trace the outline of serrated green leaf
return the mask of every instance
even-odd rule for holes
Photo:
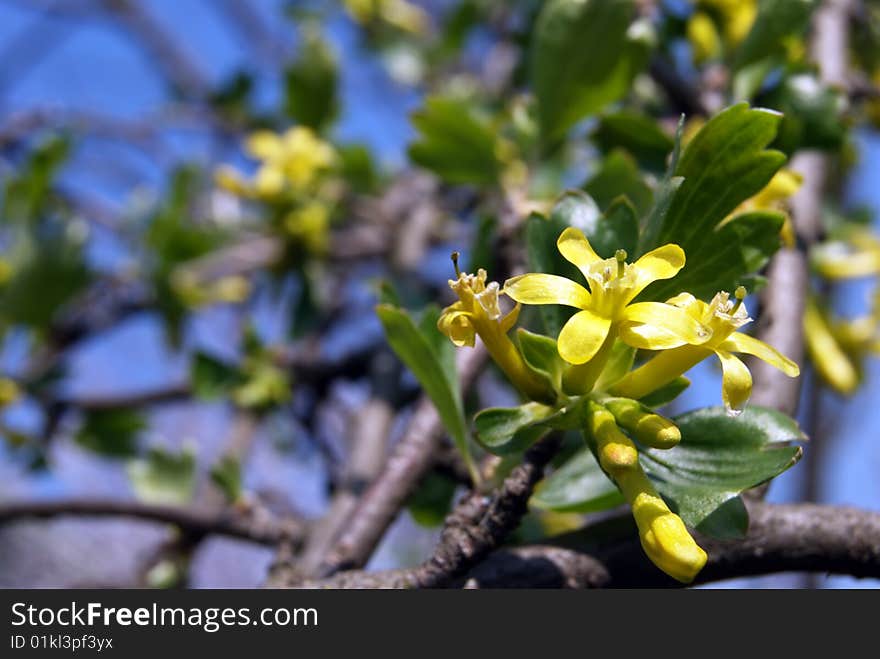
[[[603,1],[597,0],[548,0],[542,9],[535,24],[533,41],[531,46],[530,73],[532,87],[537,98],[539,123],[546,143],[551,143],[560,137],[576,122],[622,97],[628,90],[633,77],[645,64],[647,49],[644,43],[631,40],[626,33],[634,14],[634,3],[630,0]]]
[[[762,266],[779,245],[778,238],[771,236],[774,223],[778,223],[778,215],[773,213],[745,214],[734,220],[720,224],[739,204],[759,191],[766,185],[785,160],[784,154],[764,148],[774,139],[780,118],[778,113],[761,109],[751,109],[744,103],[726,109],[711,119],[689,143],[671,173],[684,179],[674,192],[665,212],[652,211],[643,231],[640,253],[667,243],[676,243],[684,249],[687,259],[685,267],[675,279],[655,283],[645,291],[641,299],[664,299],[685,289],[706,300],[721,288],[737,284]],[[671,184],[674,179],[669,175],[666,180]],[[656,204],[668,201],[661,197]]]
[[[435,96],[426,99],[423,108],[412,115],[412,122],[418,133],[418,139],[410,145],[408,151],[410,159],[415,163],[430,170],[449,183],[468,183],[487,185],[495,183],[500,175],[502,164],[498,157],[498,146],[494,131],[488,124],[477,116],[470,103],[459,99]]]
[[[641,463],[663,497],[688,525],[722,536],[736,535],[742,527],[741,514],[737,513],[734,504],[721,513],[715,514],[718,508],[745,490],[772,479],[796,463],[801,455],[801,448],[792,443],[806,439],[795,421],[775,410],[751,406],[738,416],[732,416],[722,407],[705,408],[676,417],[674,421],[681,431],[682,441],[674,448],[666,450],[643,448],[640,452]]]
[[[156,447],[150,449],[145,457],[132,460],[129,464],[127,472],[137,497],[143,501],[160,504],[177,505],[189,502],[195,489],[195,451],[189,446],[177,453]]]
[[[423,333],[426,328],[419,329],[410,317],[404,310],[388,305],[377,305],[376,312],[383,326],[389,344],[398,356],[413,373],[437,409],[439,415],[454,442],[466,460],[470,461],[469,437],[463,411],[460,391],[454,363],[435,349],[438,342],[427,339]],[[435,325],[433,331],[440,334]]]
[[[845,117],[846,101],[839,91],[820,81],[816,76],[809,74],[787,76],[778,87],[761,99],[764,103],[783,112],[784,116],[779,129],[777,138],[773,145],[787,153],[802,149],[813,149],[835,150],[840,148],[846,139],[848,126]]]
[[[562,512],[576,512],[587,513],[605,510],[623,504],[624,500],[620,492],[599,466],[591,450],[587,446],[579,450],[563,465],[540,483],[530,500],[530,505],[541,509]]]

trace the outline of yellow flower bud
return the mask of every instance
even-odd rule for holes
[[[21,397],[21,390],[16,382],[8,378],[0,377],[0,409],[13,403]]]
[[[618,424],[629,432],[641,443],[654,448],[667,449],[677,445],[681,439],[680,431],[674,423],[662,416],[655,413],[637,401],[625,398],[612,398],[603,401],[603,405],[611,412]]]

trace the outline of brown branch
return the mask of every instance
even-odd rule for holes
[[[305,524],[295,521],[281,522],[259,516],[251,518],[241,514],[224,513],[218,514],[172,506],[148,504],[135,501],[73,500],[29,501],[0,503],[0,524],[26,518],[42,518],[68,516],[93,517],[125,517],[175,525],[183,531],[196,537],[211,535],[224,535],[266,545],[274,545],[285,539],[297,541],[305,535]]]
[[[700,539],[710,559],[695,583],[712,583],[728,579],[792,571],[842,574],[863,578],[880,578],[880,513],[841,507],[806,504],[778,505],[754,502],[750,506],[750,531],[744,540],[726,541]],[[626,514],[595,523],[584,529],[552,539],[547,544],[503,549],[492,554],[458,583],[465,587],[558,587],[581,588],[642,587],[681,587],[650,563],[642,550],[630,515]],[[419,584],[414,580],[420,568],[376,572],[353,571],[340,573],[328,579],[310,582],[303,586],[314,588],[412,588]]]
[[[443,427],[435,408],[429,399],[423,396],[418,403],[402,439],[395,447],[379,476],[366,490],[351,518],[351,523],[316,572],[323,577],[344,569],[363,567],[384,534],[432,464],[435,453],[441,442]],[[485,349],[478,343],[476,348],[460,351],[458,357],[458,370],[463,391],[467,390],[475,379],[486,359]]]

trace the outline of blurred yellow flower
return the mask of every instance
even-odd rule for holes
[[[427,14],[419,7],[405,0],[343,0],[346,9],[353,18],[360,23],[368,23],[378,19],[401,30],[415,34],[422,34],[426,32],[429,23]]]
[[[722,366],[722,399],[729,411],[741,411],[751,394],[752,378],[747,366],[733,353],[742,353],[755,356],[791,377],[799,376],[799,366],[764,342],[736,330],[751,321],[742,302],[746,294],[745,289],[740,286],[736,292],[736,302],[730,301],[728,293],[721,291],[708,304],[685,292],[667,301],[679,308],[711,330],[711,338],[694,345],[687,345],[662,352],[625,376],[611,388],[613,394],[638,399],[670,382],[712,354],[718,356]],[[636,333],[640,331],[637,326],[630,330]]]
[[[0,376],[0,409],[13,403],[19,399],[21,395],[21,391],[18,385],[14,380]]]
[[[807,302],[804,318],[804,332],[807,351],[816,370],[824,382],[837,392],[846,395],[853,393],[859,385],[859,375],[856,365],[843,348],[834,333],[828,320],[813,298]]]
[[[788,169],[782,169],[777,172],[763,189],[742,203],[725,221],[742,212],[761,210],[780,211],[785,215],[785,221],[781,231],[781,236],[784,244],[788,247],[795,247],[796,239],[791,218],[788,212],[788,199],[798,191],[803,181],[803,175]]]
[[[250,181],[230,166],[221,166],[215,173],[215,182],[221,187],[239,196],[272,199],[287,191],[302,193],[310,191],[321,175],[333,166],[337,158],[336,152],[330,144],[322,140],[309,127],[295,126],[279,135],[270,131],[262,130],[251,134],[246,140],[245,149],[250,155],[260,161],[260,165]]]
[[[299,208],[293,210],[285,217],[284,224],[287,233],[297,242],[303,245],[309,253],[317,255],[326,253],[329,242],[329,230],[330,210],[326,204],[316,201],[312,201]]]
[[[752,28],[758,11],[758,0],[697,0],[696,4],[698,8],[713,11],[719,18],[725,40],[733,46],[740,44]]]
[[[833,280],[859,278],[880,275],[880,240],[867,229],[861,229],[852,232],[843,239],[826,242],[814,248],[811,254],[812,262],[817,272],[822,276]]]
[[[689,19],[687,25],[687,36],[692,48],[694,62],[701,63],[719,57],[722,49],[720,36],[711,17],[702,11],[696,11]]]

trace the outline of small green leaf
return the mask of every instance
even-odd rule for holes
[[[640,452],[642,466],[655,483],[657,489],[688,525],[721,536],[734,536],[743,529],[742,517],[735,504],[716,514],[717,509],[746,490],[770,480],[800,460],[802,449],[792,443],[806,439],[794,420],[777,411],[751,406],[738,416],[730,416],[723,407],[705,408],[676,417],[674,421],[681,431],[682,441],[674,448],[666,450],[643,448]]]
[[[633,365],[637,350],[625,344],[621,340],[616,340],[612,347],[611,352],[605,365],[594,387],[598,391],[606,391],[629,371]]]
[[[401,309],[385,304],[376,306],[376,312],[384,328],[387,340],[397,355],[413,373],[437,409],[439,415],[454,442],[466,460],[470,463],[469,437],[463,411],[460,390],[453,360],[449,360],[449,353],[438,353],[437,348],[439,341],[426,339],[424,333],[427,328],[419,329],[407,313]],[[440,334],[435,325],[433,331]]]
[[[315,29],[306,29],[304,35],[303,44],[297,59],[285,69],[285,111],[291,118],[304,125],[319,131],[331,123],[338,113],[338,101],[337,96],[338,76],[336,59],[330,47]]]
[[[786,77],[780,86],[761,99],[764,103],[785,113],[774,146],[788,153],[801,149],[814,149],[835,150],[842,146],[847,136],[847,122],[845,118],[846,101],[840,92],[818,80],[814,75],[801,74]]]
[[[638,234],[638,222],[635,209],[626,197],[620,197],[613,201],[604,214],[597,219],[594,224],[587,226],[584,231],[586,236],[598,255],[604,258],[612,258],[618,249],[623,249],[629,254],[634,254],[637,246]]]
[[[623,110],[615,113],[606,114],[601,117],[592,137],[599,148],[606,153],[618,148],[624,148],[645,167],[662,172],[666,166],[666,160],[674,145],[673,139],[665,132],[653,118],[630,110]]]
[[[238,369],[203,352],[197,351],[192,358],[190,368],[190,381],[193,392],[197,397],[208,400],[218,398],[229,394],[236,387],[242,383],[242,376]]]
[[[639,215],[643,215],[647,212],[651,205],[653,194],[637,164],[633,157],[625,151],[620,149],[614,149],[602,160],[597,171],[587,182],[584,186],[584,190],[593,198],[600,208],[607,209],[613,202],[621,197],[625,197],[634,207]]]
[[[602,511],[622,504],[624,500],[618,489],[602,470],[588,447],[582,447],[567,462],[540,483],[530,501],[531,505],[537,508],[561,512],[575,512],[586,513]]]
[[[225,455],[213,466],[210,472],[211,481],[220,489],[229,503],[233,503],[241,499],[243,491],[241,468],[239,460],[230,455]]]
[[[546,336],[532,333],[523,328],[517,328],[517,338],[521,354],[529,367],[547,377],[558,392],[560,388],[561,378],[565,365],[558,352],[556,340]]]
[[[504,455],[522,452],[537,440],[546,432],[546,427],[542,423],[557,412],[555,408],[534,402],[530,402],[515,408],[488,408],[478,413],[474,420],[476,432],[476,438],[485,449],[496,455]]]
[[[471,104],[464,100],[435,96],[427,99],[422,109],[413,114],[412,122],[419,134],[418,140],[409,146],[409,157],[415,163],[430,170],[449,183],[470,183],[482,185],[491,185],[497,181],[501,171],[502,164],[498,157],[498,146],[494,131],[487,123],[477,116]]]
[[[174,505],[185,504],[190,500],[195,488],[195,450],[191,447],[186,447],[178,453],[170,452],[158,447],[150,448],[145,457],[132,460],[128,467],[128,475],[136,494],[139,499],[152,503]]]
[[[544,5],[537,19],[531,51],[530,72],[532,87],[537,98],[539,122],[546,142],[551,143],[561,137],[576,122],[622,97],[628,91],[632,79],[645,64],[647,48],[644,42],[631,39],[627,32],[634,14],[634,2],[630,0],[603,1],[597,0],[549,0]]]
[[[451,508],[456,487],[456,483],[451,479],[435,472],[430,472],[422,481],[419,487],[410,497],[407,504],[408,511],[417,524],[427,527],[436,527],[443,523]]]
[[[128,409],[102,409],[87,412],[83,421],[75,437],[76,442],[81,446],[102,455],[110,457],[125,457],[134,455],[137,450],[137,438],[139,433],[146,428],[147,424],[142,414],[136,410]]]

